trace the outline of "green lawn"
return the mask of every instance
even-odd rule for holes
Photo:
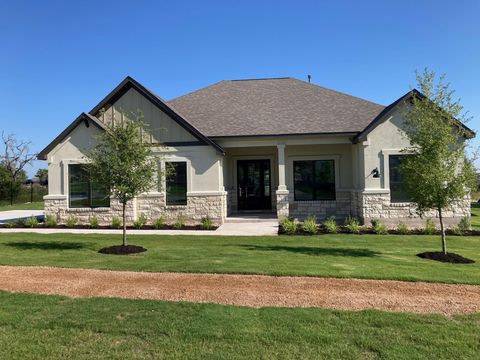
[[[471,220],[472,228],[476,230],[480,230],[480,204],[476,203],[472,203],[471,210]]]
[[[92,299],[71,299],[63,297],[0,292],[0,358],[5,359],[184,359],[439,359],[476,359],[480,351],[480,315],[446,317],[439,315],[419,315],[371,311],[351,312],[306,308],[269,308],[257,309],[207,304],[173,303],[152,301],[96,298]]]
[[[38,202],[27,203],[19,204],[15,204],[11,205],[7,204],[0,205],[0,211],[17,210],[43,210],[44,208],[44,204],[43,200]]]
[[[130,243],[146,247],[148,252],[132,256],[105,255],[97,253],[100,248],[120,243],[121,235],[75,234],[57,234],[53,235],[20,233],[14,234],[2,233],[0,237],[0,264],[17,265],[42,265],[140,271],[160,271],[227,273],[250,273],[280,275],[297,275],[366,278],[480,284],[480,237],[461,237],[449,236],[448,241],[449,250],[478,261],[474,264],[466,265],[447,264],[418,258],[414,255],[420,252],[441,249],[439,236],[357,235],[321,235],[313,237],[302,236],[260,237],[173,236],[130,236]]]

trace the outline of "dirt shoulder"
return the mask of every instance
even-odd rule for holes
[[[42,267],[0,266],[0,289],[13,292],[26,292],[63,295],[70,297],[112,297],[210,303],[256,307],[317,307],[350,310],[377,309],[381,310],[420,313],[439,313],[448,315],[480,312],[480,286],[470,285],[456,285],[419,282],[301,277],[281,277],[254,275],[240,275],[130,272]]]

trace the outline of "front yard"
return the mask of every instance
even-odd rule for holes
[[[474,358],[479,354],[480,315],[446,317],[439,315],[418,315],[369,311],[356,312],[327,310],[308,308],[269,308],[257,309],[207,304],[173,303],[154,301],[96,298],[92,299],[71,299],[63,297],[0,292],[0,358],[17,359],[140,359],[377,359],[417,359],[428,358],[443,359]]]
[[[130,236],[129,243],[146,247],[149,251],[133,256],[123,256],[105,255],[97,253],[100,248],[121,243],[120,235],[77,234],[56,234],[2,233],[0,237],[0,265],[36,265],[158,272],[240,273],[282,275],[341,277],[458,283],[480,284],[480,237],[458,237],[452,236],[448,238],[449,250],[475,260],[476,264],[456,265],[421,259],[415,256],[419,252],[440,249],[440,240],[438,236],[362,235],[336,235],[264,237],[175,236]]]

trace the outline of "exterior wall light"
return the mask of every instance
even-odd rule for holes
[[[380,173],[378,169],[378,167],[376,167],[376,168],[372,170],[371,174],[373,175],[373,178],[380,178]]]

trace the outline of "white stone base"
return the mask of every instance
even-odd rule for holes
[[[227,205],[226,194],[222,192],[213,194],[207,193],[191,194],[187,194],[187,205],[166,205],[166,198],[164,193],[155,193],[143,194],[127,204],[126,213],[126,219],[127,225],[132,225],[135,220],[141,214],[145,214],[148,220],[147,224],[151,224],[161,216],[168,223],[174,223],[179,216],[184,217],[185,223],[189,225],[195,225],[200,223],[201,219],[208,216],[215,224],[219,225],[223,223],[226,216],[226,209]],[[100,226],[107,226],[111,224],[113,216],[122,217],[122,204],[112,197],[109,208],[69,208],[66,196],[60,195],[58,196],[48,196],[44,197],[46,215],[52,215],[56,217],[58,224],[65,224],[69,216],[76,216],[78,225],[88,225],[90,217],[96,216]]]

